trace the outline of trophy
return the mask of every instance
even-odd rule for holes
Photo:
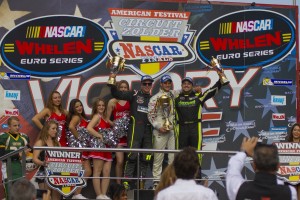
[[[220,61],[212,56],[211,63],[210,63],[212,68],[214,68],[217,72],[220,78],[220,80],[222,85],[226,85],[229,84],[230,81],[229,81],[224,73],[224,71],[221,65]]]
[[[110,73],[116,75],[119,71],[123,71],[125,66],[125,59],[119,56],[113,56],[115,57],[110,57],[108,61],[106,63],[106,67],[110,69]],[[113,85],[116,83],[116,78],[114,77],[109,77],[109,80],[107,82],[108,84]]]
[[[163,123],[163,127],[167,130],[169,131],[172,125],[172,124],[169,119],[169,118],[171,111],[171,98],[169,97],[165,94],[164,94],[158,99],[157,103],[159,107],[160,106],[162,108],[162,112],[164,119],[165,117],[165,122]]]

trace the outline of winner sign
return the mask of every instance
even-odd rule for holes
[[[46,172],[47,176],[46,181],[49,186],[50,187],[60,192],[63,196],[67,197],[71,195],[78,187],[86,187],[86,181],[82,178],[84,171],[82,168],[82,152],[73,152],[51,151],[46,151],[46,160],[48,163],[48,167],[46,168]]]

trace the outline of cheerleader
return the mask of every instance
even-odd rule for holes
[[[60,132],[58,136],[59,137],[59,141],[62,147],[67,147],[66,134],[66,121],[67,111],[62,107],[61,100],[61,94],[57,91],[52,91],[48,98],[46,106],[42,111],[38,113],[32,118],[32,122],[41,130],[43,127],[43,123],[42,125],[41,120],[43,120],[47,121],[51,119],[56,120],[59,124],[59,132]]]
[[[119,100],[115,98],[114,98],[109,101],[107,111],[107,115],[108,119],[114,118],[112,119],[115,120],[124,117],[125,115],[129,116],[130,109],[130,105],[129,101],[123,100]],[[117,152],[115,153],[116,157],[116,165],[115,167],[116,177],[123,177],[124,156],[124,152]],[[122,80],[118,82],[117,86],[118,90],[123,91],[128,91],[129,89],[129,84],[126,80]],[[127,137],[125,136],[121,138],[120,139],[117,148],[122,148],[127,145]],[[117,179],[117,183],[121,185],[121,179]],[[112,127],[114,125],[113,121],[109,121]]]
[[[69,108],[69,112],[67,118],[68,129],[67,134],[73,134],[76,139],[78,139],[79,135],[78,131],[77,131],[79,127],[86,128],[88,124],[87,116],[86,116],[82,102],[78,99],[72,99],[70,103]],[[83,161],[84,177],[88,177],[91,176],[92,172],[91,166],[89,158],[89,152],[83,152],[82,155]],[[80,186],[75,192],[72,198],[73,199],[88,199],[82,195],[81,192],[82,188]]]
[[[57,137],[58,129],[59,124],[54,120],[48,120],[44,125],[42,128],[41,132],[38,139],[34,145],[34,146],[39,147],[60,147],[60,144]],[[37,171],[37,176],[44,176],[46,175],[45,170],[45,166],[46,168],[48,163],[45,160],[45,151],[41,150],[34,149],[33,154],[33,162],[38,165],[40,166],[38,172]],[[45,178],[43,177],[36,177],[36,180],[35,180],[38,184],[40,189],[47,189],[51,190],[51,194],[52,200],[60,200],[60,193],[56,190],[50,188],[45,182]]]
[[[97,196],[96,199],[111,199],[106,195],[109,185],[110,179],[106,178],[100,179],[101,171],[102,173],[102,177],[109,177],[110,175],[112,159],[112,153],[110,152],[92,152],[91,151],[90,156],[93,160],[93,185]],[[98,139],[103,140],[102,136],[98,131],[101,129],[109,128],[110,126],[106,114],[106,103],[103,99],[97,98],[92,107],[92,118],[87,127],[88,132],[95,137],[100,138]]]

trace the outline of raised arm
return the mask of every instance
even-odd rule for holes
[[[78,133],[76,128],[80,122],[80,117],[78,115],[74,115],[73,117],[72,115],[72,118],[69,124],[69,129],[73,135],[77,138],[78,138]]]
[[[43,127],[43,123],[42,125],[41,120],[46,118],[50,116],[51,114],[50,110],[48,109],[50,108],[44,108],[41,112],[37,113],[32,119],[32,122],[41,130]]]
[[[122,91],[118,90],[116,86],[114,85],[107,85],[110,86],[111,90],[111,93],[114,98],[121,100],[126,100],[131,102],[133,98],[134,92],[135,91]]]
[[[230,158],[226,175],[226,189],[228,196],[231,200],[235,200],[237,194],[240,187],[245,180],[242,175],[241,172],[244,166],[244,162],[247,156],[247,155],[252,157],[255,145],[257,144],[258,138],[254,137],[250,138],[244,138],[241,147],[241,152],[238,153]]]
[[[112,126],[114,125],[114,122],[110,120],[112,115],[112,113],[115,107],[117,101],[114,97],[113,99],[110,99],[108,103],[107,110],[107,119],[111,127]]]
[[[220,81],[219,79],[214,85],[199,96],[200,99],[203,103],[217,94],[217,93],[222,86],[221,82]]]

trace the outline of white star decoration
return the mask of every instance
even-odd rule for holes
[[[209,180],[208,186],[209,186],[214,182],[216,182],[224,188],[225,188],[223,181],[225,181],[225,176],[227,168],[228,167],[222,168],[217,168],[215,164],[213,157],[211,160],[211,164],[209,168],[209,170],[202,170],[201,172],[207,176],[204,177],[207,177],[209,179],[215,179],[211,181]]]
[[[77,4],[76,6],[76,10],[75,8],[74,16],[81,17],[83,17],[81,12],[80,11],[79,7],[78,6]],[[97,23],[99,23],[102,18],[98,18],[94,19],[90,19],[94,22]]]
[[[30,13],[31,12],[25,11],[11,11],[8,4],[7,0],[3,0],[3,1],[0,7],[0,18],[1,20],[0,27],[3,27],[9,30],[10,30],[16,26],[15,20],[20,18]]]

